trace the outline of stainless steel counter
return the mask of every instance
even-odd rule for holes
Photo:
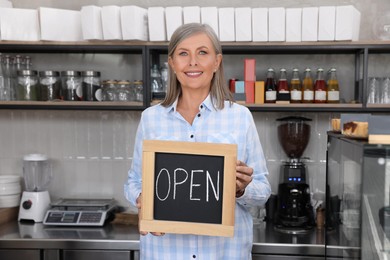
[[[85,249],[114,250],[139,250],[139,234],[136,226],[132,226],[108,224],[101,228],[91,227],[85,228],[59,227],[45,226],[42,224],[32,224],[20,223],[15,221],[0,226],[0,249],[74,249],[78,250]],[[254,227],[254,235],[253,254],[276,254],[322,256],[325,254],[325,236],[323,232],[314,229],[309,234],[301,235],[292,235],[280,233],[274,230],[272,226],[262,222],[261,224]]]

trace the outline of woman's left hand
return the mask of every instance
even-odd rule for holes
[[[241,197],[244,193],[245,189],[252,180],[253,168],[249,167],[243,162],[239,160],[238,159],[236,166],[236,197]]]

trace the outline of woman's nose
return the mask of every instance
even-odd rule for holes
[[[188,65],[193,66],[197,66],[198,64],[197,65],[197,60],[195,55],[191,55],[190,58],[190,64]]]

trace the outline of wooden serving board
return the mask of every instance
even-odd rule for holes
[[[8,222],[11,221],[17,220],[18,215],[19,207],[14,207],[10,208],[0,208],[0,225]]]

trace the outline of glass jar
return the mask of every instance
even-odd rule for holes
[[[138,102],[143,102],[143,82],[140,80],[134,81],[134,85],[135,93],[135,100]]]
[[[104,80],[102,84],[102,100],[105,101],[116,101],[116,95],[117,81],[115,80]]]
[[[68,71],[63,71],[61,72],[62,82],[62,89],[61,93],[62,99],[69,101],[81,101],[83,97],[81,72],[77,71],[70,70]]]
[[[61,94],[60,96],[61,88],[61,83],[59,75],[60,75],[58,71],[40,71],[39,74],[40,92],[40,96],[39,100],[45,101],[49,101],[61,99]]]
[[[122,80],[118,82],[118,85],[116,89],[116,93],[117,101],[134,101],[134,93],[130,82],[126,80]]]
[[[36,70],[19,70],[17,73],[17,79],[16,98],[17,100],[36,101],[38,100],[39,94],[39,87],[37,74],[38,74]]]
[[[102,100],[101,87],[100,72],[98,71],[83,71],[82,74],[83,81],[82,82],[82,86],[83,100],[86,101],[100,101]]]

